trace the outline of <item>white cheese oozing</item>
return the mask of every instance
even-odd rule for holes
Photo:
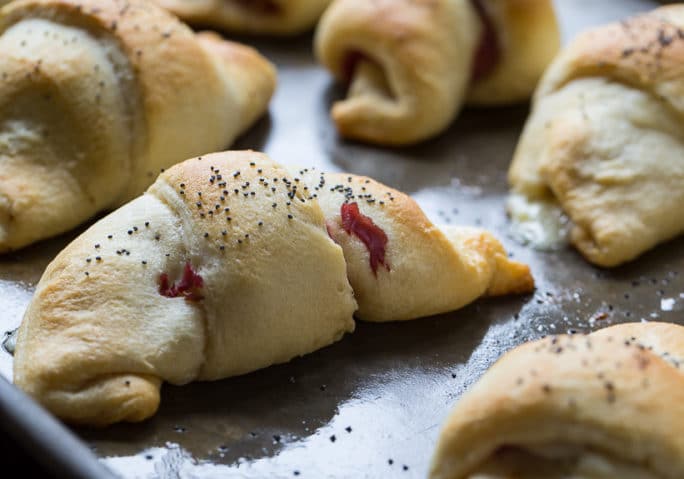
[[[511,230],[513,238],[519,242],[539,250],[555,250],[563,247],[569,243],[569,234],[572,224],[559,205],[553,198],[537,198],[533,199],[517,193],[513,193],[509,197],[507,204],[507,210],[512,223]]]

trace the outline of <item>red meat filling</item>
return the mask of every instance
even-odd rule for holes
[[[160,283],[159,288],[159,293],[163,296],[172,298],[183,297],[189,301],[198,301],[204,299],[200,291],[203,285],[203,280],[201,276],[194,271],[191,264],[188,261],[185,265],[182,278],[176,283],[170,285],[167,273],[162,273],[159,279]]]
[[[483,0],[471,0],[480,18],[482,26],[482,31],[477,49],[475,54],[471,76],[471,81],[475,82],[482,79],[492,72],[501,59],[502,53],[494,23],[488,14],[483,4]]]
[[[356,236],[363,242],[370,255],[369,261],[372,271],[376,276],[379,265],[383,265],[389,271],[391,266],[385,261],[386,247],[388,238],[384,231],[373,222],[371,218],[362,214],[360,211],[357,203],[346,203],[341,206],[341,213],[342,225],[347,234]]]

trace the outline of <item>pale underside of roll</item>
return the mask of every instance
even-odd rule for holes
[[[25,0],[12,2],[0,10],[0,252],[5,252],[65,232],[103,210],[112,209],[141,194],[163,169],[187,158],[226,147],[265,111],[275,86],[275,68],[252,48],[223,40],[211,33],[196,34],[164,10],[141,0]]]
[[[509,260],[502,246],[489,233],[460,227],[444,233],[429,222],[414,202],[403,194],[365,178],[320,174],[312,170],[290,173],[264,155],[256,152],[224,152],[188,160],[164,172],[146,193],[96,223],[62,251],[42,276],[18,333],[14,365],[15,383],[60,417],[71,422],[102,425],[120,421],[141,421],[157,411],[161,383],[184,384],[196,380],[212,380],[243,374],[311,352],[332,343],[354,329],[353,313],[373,321],[400,320],[451,311],[481,296],[528,292],[535,286],[528,266]],[[342,189],[376,198],[339,195],[337,183],[343,181]]]
[[[684,327],[662,323],[629,323],[608,328],[589,335],[555,336],[525,344],[504,355],[458,402],[443,428],[431,468],[431,479],[603,479],[616,478],[671,479],[684,477],[684,378],[679,368],[684,355]]]
[[[194,25],[208,26],[217,29],[232,32],[251,34],[286,36],[300,34],[312,29],[331,0],[153,0],[158,4],[179,16],[182,20]]]
[[[592,263],[606,267],[613,267],[635,259],[649,249],[682,233],[684,229],[684,133],[680,126],[684,109],[681,98],[684,91],[684,77],[681,66],[684,55],[684,6],[674,5],[581,34],[559,55],[545,75],[535,96],[533,111],[526,125],[515,154],[509,177],[513,192],[525,204],[552,204],[569,219],[569,240]],[[514,221],[520,217],[518,208],[511,208]]]
[[[341,136],[380,144],[403,145],[422,141],[443,131],[466,102],[483,105],[507,104],[526,100],[531,94],[539,78],[559,47],[559,32],[551,2],[547,0],[443,0],[432,1],[398,0],[336,0],[326,11],[317,28],[315,48],[318,59],[341,82],[349,86],[346,97],[333,105],[331,114]]]

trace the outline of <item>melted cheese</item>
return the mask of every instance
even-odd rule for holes
[[[511,229],[514,240],[540,250],[554,250],[565,246],[568,242],[569,233],[572,225],[570,220],[564,213],[559,204],[553,199],[534,199],[515,193],[509,197],[507,204],[507,210],[512,222]]]

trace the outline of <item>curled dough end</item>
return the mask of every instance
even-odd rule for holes
[[[45,394],[33,394],[45,407],[64,420],[70,423],[101,427],[120,422],[140,422],[150,417],[156,413],[160,402],[160,393],[161,381],[158,377],[121,374],[96,378],[75,391],[54,389]],[[16,384],[21,387],[20,383]]]
[[[485,295],[490,296],[499,296],[513,294],[523,294],[532,292],[535,288],[535,282],[528,265],[510,259],[502,244],[489,232],[475,228],[457,227],[450,226],[444,228],[445,233],[455,247],[477,256],[488,265],[489,277]]]
[[[213,32],[198,32],[197,38],[201,45],[217,58],[226,86],[234,90],[236,98],[240,100],[239,108],[242,113],[239,119],[240,125],[239,130],[243,131],[250,127],[267,109],[276,87],[277,81],[277,74],[275,66],[253,48],[237,43],[224,40],[217,34]]]

